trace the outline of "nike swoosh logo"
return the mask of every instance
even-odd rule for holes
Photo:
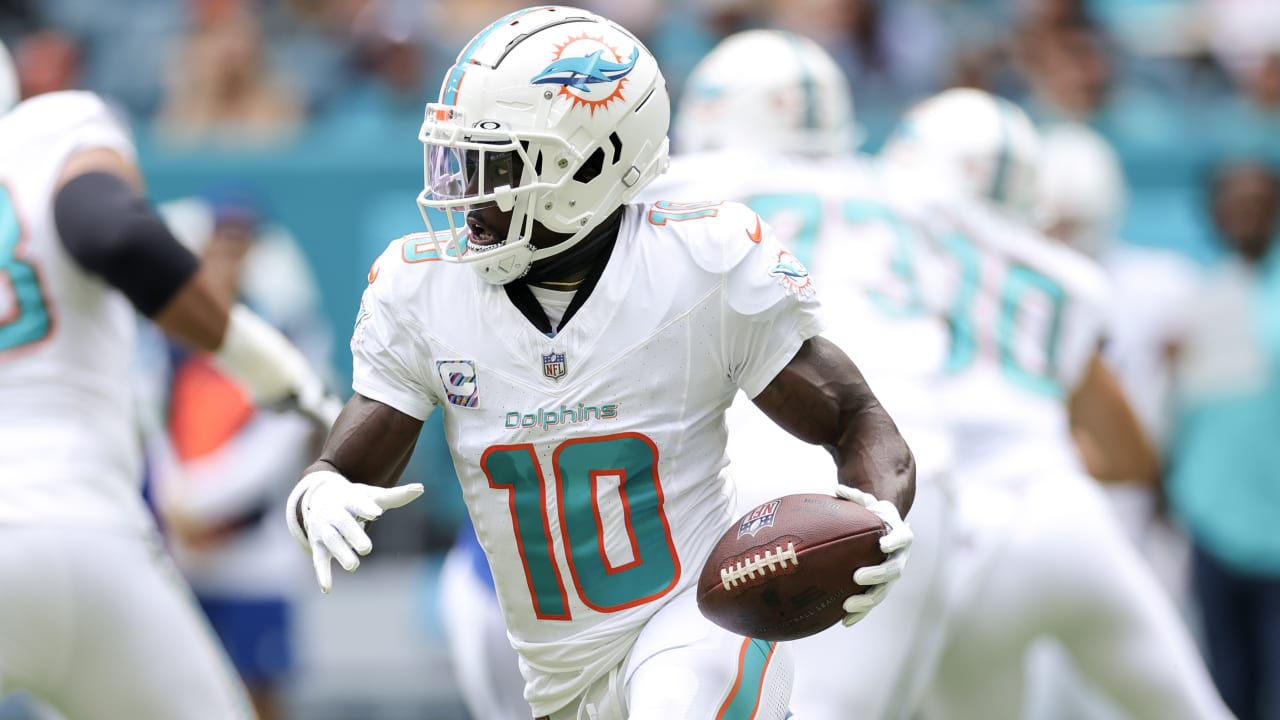
[[[756,224],[754,231],[748,230],[746,232],[750,240],[754,243],[760,243],[762,240],[762,224],[759,215],[757,215]]]

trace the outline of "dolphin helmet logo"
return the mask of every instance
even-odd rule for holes
[[[627,77],[633,70],[639,58],[640,50],[638,46],[633,48],[630,56],[624,59],[619,51],[605,44],[602,38],[585,35],[569,38],[564,44],[557,46],[554,59],[530,80],[531,84],[552,84],[560,86],[560,94],[571,98],[574,107],[586,106],[594,113],[596,109],[605,107],[614,100],[622,99]]]

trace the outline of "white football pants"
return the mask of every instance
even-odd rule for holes
[[[444,629],[459,690],[470,713],[474,718],[489,720],[530,720],[533,716],[531,708],[524,698],[524,681],[519,668],[518,657],[508,638],[504,619],[493,590],[476,572],[470,552],[454,547],[446,556],[440,575],[440,595]]]
[[[1188,631],[1172,603],[1125,536],[1096,482],[1082,474],[1065,470],[1007,484],[987,483],[981,478],[958,477],[957,511],[961,538],[953,564],[950,633],[923,717],[932,720],[995,720],[1021,717],[1025,706],[1024,656],[1037,638],[1052,637],[1066,650],[1079,674],[1134,720],[1209,720],[1231,717],[1215,690]]]
[[[222,720],[254,717],[244,688],[186,587],[156,539],[68,527],[0,526],[0,694],[20,688],[43,700],[71,720],[83,718],[127,718],[131,720]]]

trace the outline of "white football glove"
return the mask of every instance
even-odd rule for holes
[[[278,330],[243,305],[236,305],[231,309],[222,347],[217,351],[217,358],[228,372],[246,386],[256,403],[271,405],[290,404],[327,431],[342,408],[342,402],[326,392],[323,380],[297,348]]]
[[[326,433],[333,425],[344,406],[344,402],[336,396],[327,392],[321,385],[319,393],[303,393],[296,396],[292,402],[298,412],[305,416]]]
[[[288,526],[291,534],[311,554],[316,578],[322,592],[328,593],[332,587],[331,559],[336,559],[345,570],[352,572],[359,568],[359,555],[367,555],[372,549],[371,541],[364,529],[365,522],[379,518],[385,510],[403,506],[423,493],[425,487],[420,483],[384,488],[351,482],[337,472],[318,471],[307,474],[299,481],[289,496],[286,509]]]
[[[853,579],[858,585],[873,586],[862,594],[852,595],[844,601],[843,605],[846,615],[842,622],[847,628],[862,619],[887,596],[890,588],[900,576],[907,561],[914,535],[893,503],[885,500],[877,500],[873,495],[857,489],[838,484],[835,492],[836,496],[856,503],[868,509],[888,525],[890,531],[880,538],[880,548],[888,557],[878,565],[860,568],[854,572]]]

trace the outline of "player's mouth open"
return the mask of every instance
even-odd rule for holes
[[[492,228],[488,225],[473,212],[467,215],[466,222],[469,232],[468,246],[473,249],[479,251],[489,250],[499,246],[502,242]]]

